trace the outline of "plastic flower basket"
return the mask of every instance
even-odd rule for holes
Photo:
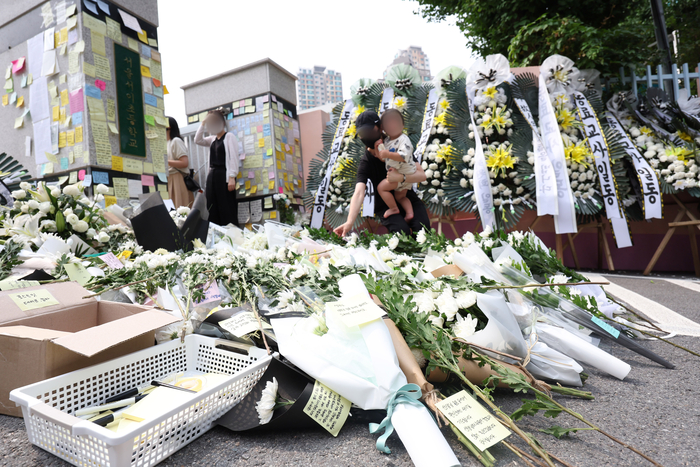
[[[76,466],[152,466],[174,453],[212,428],[215,422],[241,400],[258,381],[269,364],[271,358],[264,351],[254,348],[249,356],[224,349],[226,341],[190,334],[182,344],[179,340],[156,346],[110,361],[13,390],[9,396],[22,410],[28,436],[30,442]],[[107,398],[178,372],[191,370],[232,375],[220,383],[200,391],[191,399],[129,429],[118,433],[72,415],[76,410],[104,403]]]

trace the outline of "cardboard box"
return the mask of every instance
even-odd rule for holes
[[[150,307],[105,301],[98,301],[94,298],[82,299],[91,293],[75,282],[66,282],[0,292],[0,413],[15,416],[22,416],[21,409],[8,399],[10,391],[17,388],[125,355],[154,345],[154,330],[179,320],[169,314]],[[26,310],[22,310],[11,296],[44,289],[60,304]]]

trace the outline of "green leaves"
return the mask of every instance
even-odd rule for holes
[[[546,396],[536,392],[534,400],[530,399],[523,399],[523,405],[512,414],[511,418],[516,421],[521,419],[526,416],[535,416],[539,411],[544,411],[544,417],[556,418],[563,410]]]
[[[564,428],[557,425],[553,425],[552,427],[544,429],[538,430],[544,433],[549,434],[559,439],[565,436],[569,436],[571,433],[575,433],[578,431],[593,430],[590,428]]]

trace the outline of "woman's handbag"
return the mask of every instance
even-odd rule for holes
[[[186,186],[188,190],[192,192],[197,191],[201,189],[200,185],[195,181],[194,176],[194,170],[190,168],[189,173],[185,174],[183,174],[184,181]]]

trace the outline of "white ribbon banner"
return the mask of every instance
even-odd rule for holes
[[[482,225],[482,229],[489,225],[494,230],[496,226],[495,215],[495,210],[491,188],[490,177],[486,162],[480,137],[474,114],[475,110],[473,103],[473,99],[470,99],[471,89],[467,86],[467,95],[475,144],[473,187],[479,213]]]
[[[536,123],[527,103],[524,99],[514,98],[514,101],[527,121],[532,130],[533,136],[533,150],[535,162],[534,166],[536,187],[537,207],[537,216],[549,215],[558,215],[557,191],[556,177],[553,166],[546,153],[544,145]]]
[[[655,172],[630,139],[625,130],[617,118],[609,112],[606,117],[608,123],[617,133],[622,138],[618,141],[625,149],[632,161],[639,181],[643,196],[643,206],[645,219],[657,218],[662,219],[662,202],[658,178]]]
[[[418,163],[422,163],[422,158],[430,138],[432,128],[437,108],[438,94],[434,88],[429,91],[424,114],[421,135],[414,152],[414,158]]]
[[[339,118],[338,124],[332,146],[326,173],[322,181],[317,190],[313,206],[312,216],[310,224],[311,228],[320,228],[323,224],[329,185],[331,176],[338,156],[341,148],[344,136],[349,126],[351,114],[354,106],[352,100],[348,99],[345,103]]]
[[[539,107],[539,120],[544,147],[555,173],[557,192],[558,215],[553,216],[556,234],[571,233],[577,233],[577,227],[573,194],[570,187],[570,182],[566,165],[564,148],[555,113],[550,100],[543,74],[540,72],[539,81],[538,101]]]
[[[382,96],[382,100],[379,109],[378,114],[381,118],[381,116],[385,110],[389,109],[394,97],[394,93],[393,88],[389,87],[384,89]]]
[[[632,245],[624,212],[619,202],[614,175],[610,164],[609,151],[608,145],[597,117],[586,97],[581,92],[575,92],[572,96],[577,107],[580,118],[583,124],[583,132],[588,140],[595,161],[595,165],[606,210],[606,215],[611,223],[618,248],[624,248]]]

